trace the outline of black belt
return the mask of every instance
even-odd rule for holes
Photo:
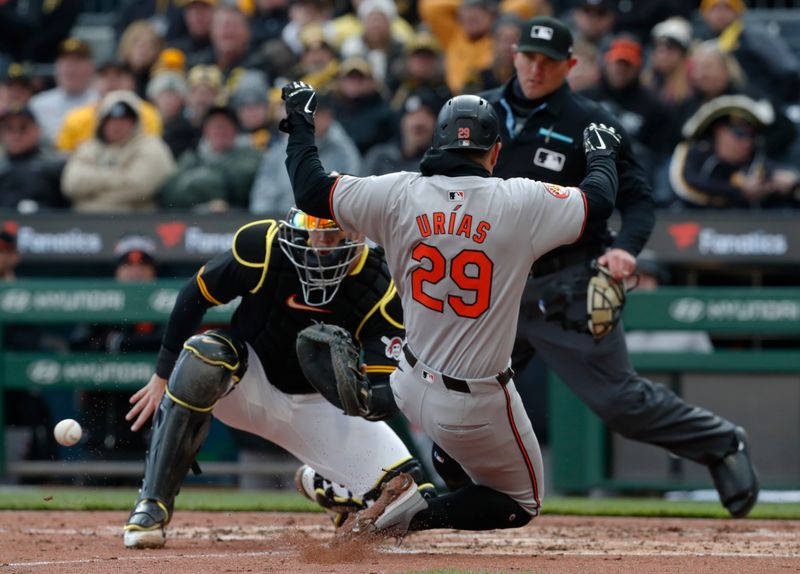
[[[444,386],[450,390],[465,393],[471,393],[467,380],[455,378],[442,374],[441,375]],[[507,369],[497,374],[496,379],[502,386],[506,386],[508,382],[512,379],[515,373],[510,366]],[[403,352],[407,361],[412,368],[417,364],[418,360],[409,349],[407,345],[403,345]]]
[[[569,267],[583,263],[587,263],[600,254],[592,250],[580,249],[553,256],[546,256],[533,264],[531,271],[534,277],[539,277],[553,273]]]

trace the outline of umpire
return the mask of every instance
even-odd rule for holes
[[[570,330],[563,323],[546,321],[538,302],[573,285],[586,285],[590,272],[589,262],[596,257],[619,280],[636,273],[636,256],[649,238],[655,220],[654,205],[646,175],[632,153],[629,137],[624,137],[617,163],[619,186],[616,204],[623,220],[618,234],[614,237],[603,220],[589,221],[582,237],[576,242],[548,253],[535,262],[523,296],[514,353],[514,370],[521,372],[537,350],[546,364],[615,431],[628,438],[663,447],[677,455],[708,466],[722,502],[734,518],[746,516],[758,498],[758,481],[748,453],[745,430],[705,409],[689,405],[665,387],[638,376],[630,362],[621,323],[605,338],[596,341],[589,333]],[[589,122],[604,123],[624,132],[618,121],[598,104],[572,92],[565,79],[576,60],[572,56],[572,34],[559,20],[540,16],[525,23],[514,56],[515,75],[507,84],[481,95],[495,107],[501,122],[502,149],[494,174],[503,178],[522,177],[570,186],[578,185],[587,170],[581,131]],[[585,314],[585,301],[576,301],[577,312]]]

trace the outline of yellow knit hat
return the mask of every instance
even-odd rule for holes
[[[700,8],[701,12],[706,12],[718,4],[723,3],[727,5],[731,8],[738,14],[742,14],[746,9],[746,7],[743,0],[702,0]]]

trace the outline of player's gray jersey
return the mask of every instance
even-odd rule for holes
[[[578,188],[567,188],[520,178],[506,180],[473,176],[454,177],[438,176],[426,177],[416,173],[401,172],[382,176],[363,178],[341,176],[332,191],[331,205],[334,216],[343,229],[361,232],[384,247],[390,271],[401,296],[408,343],[415,354],[426,364],[452,377],[479,378],[498,373],[508,366],[514,339],[522,291],[532,263],[540,256],[556,247],[575,241],[581,235],[586,215],[585,199]]]

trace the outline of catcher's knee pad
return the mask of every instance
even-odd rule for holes
[[[435,442],[432,446],[431,455],[434,468],[443,480],[450,491],[454,491],[465,486],[472,484],[472,481],[466,473],[461,465],[447,453],[438,445]]]
[[[210,410],[216,402],[232,390],[247,370],[247,347],[224,331],[213,329],[201,334],[192,336],[185,342],[168,384],[167,395],[174,401],[193,410]]]

